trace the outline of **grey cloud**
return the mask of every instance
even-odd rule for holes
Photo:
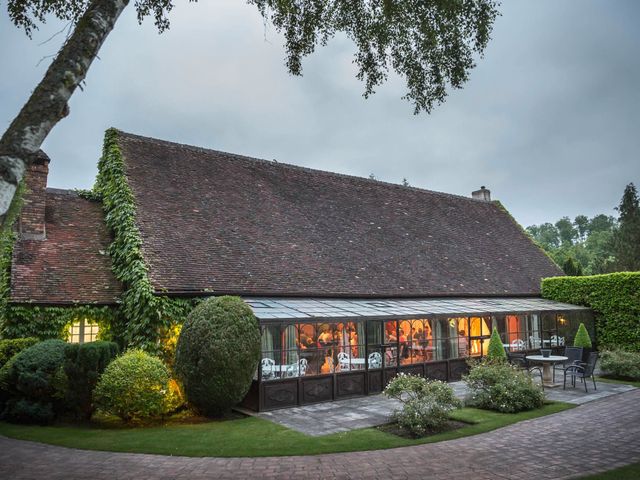
[[[53,132],[44,147],[53,159],[49,184],[59,187],[89,187],[93,183],[104,130],[112,126],[140,134],[317,168],[364,176],[372,172],[380,179],[399,183],[405,176],[413,186],[467,195],[482,184],[487,185],[523,225],[554,220],[564,215],[611,213],[628,181],[640,182],[639,139],[637,133],[640,117],[640,31],[634,22],[640,12],[637,2],[573,1],[505,2],[485,58],[481,59],[464,89],[452,92],[447,102],[428,116],[413,116],[411,105],[400,99],[404,91],[402,80],[394,77],[369,100],[362,99],[363,86],[354,77],[351,43],[339,37],[305,61],[304,78],[292,78],[285,71],[280,37],[270,28],[265,28],[255,9],[235,0],[220,2],[180,3],[172,13],[172,29],[159,37],[150,21],[138,27],[131,9],[123,16],[88,75],[86,90],[73,96],[70,115]],[[6,127],[43,73],[48,61],[35,68],[40,57],[55,52],[61,37],[42,46],[36,45],[61,27],[55,21],[44,27],[32,42],[10,25],[4,12],[0,21],[0,57],[9,75],[0,79],[0,125]]]

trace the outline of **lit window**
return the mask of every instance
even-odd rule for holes
[[[94,323],[87,319],[82,319],[71,324],[69,331],[69,343],[83,343],[92,342],[96,340],[99,331],[99,327],[97,323]]]

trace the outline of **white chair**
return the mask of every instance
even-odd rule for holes
[[[262,378],[265,379],[269,379],[274,377],[275,362],[273,359],[267,358],[263,358],[261,361],[262,374]]]
[[[565,344],[565,339],[566,338],[555,335],[552,335],[550,341],[551,339],[551,346],[564,346]]]
[[[516,339],[510,342],[510,350],[512,351],[516,351],[525,350],[525,342],[521,339]]]
[[[350,358],[348,354],[344,352],[339,352],[337,358],[338,356],[339,367],[340,365],[340,371],[349,371],[350,369]]]
[[[304,358],[301,358],[298,363],[299,365],[299,375],[302,376],[300,377],[305,376],[308,365],[308,360]]]
[[[382,357],[380,353],[381,352],[373,352],[369,354],[368,359],[368,365],[370,369],[377,369],[382,367]]]
[[[531,337],[529,337],[531,348],[533,349],[537,349],[541,348],[541,344],[542,344],[540,337],[529,336]]]

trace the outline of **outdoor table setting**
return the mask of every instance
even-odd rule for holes
[[[543,386],[546,388],[553,388],[561,385],[554,383],[553,376],[553,366],[558,363],[563,363],[568,361],[568,357],[559,355],[550,355],[546,356],[540,354],[536,355],[528,355],[525,357],[528,362],[542,363],[542,368]]]

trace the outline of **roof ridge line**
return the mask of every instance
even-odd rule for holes
[[[150,142],[162,145],[207,153],[214,153],[251,162],[261,163],[293,169],[350,179],[355,179],[382,185],[394,188],[414,190],[420,192],[424,192],[445,197],[470,201],[470,202],[492,204],[483,200],[456,194],[449,193],[412,186],[406,186],[381,180],[325,170],[292,164],[275,160],[270,160],[198,146],[169,141],[161,139],[139,135],[115,129],[119,135],[136,140]]]

